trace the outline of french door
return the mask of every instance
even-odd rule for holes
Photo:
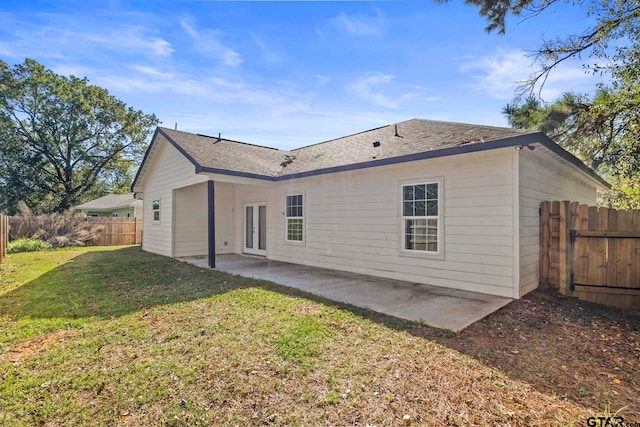
[[[243,213],[244,219],[244,226],[243,253],[266,256],[266,229],[267,231],[266,220],[267,208],[265,203],[248,203],[244,205]]]

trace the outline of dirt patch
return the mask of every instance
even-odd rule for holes
[[[29,357],[45,353],[58,344],[63,342],[75,336],[76,331],[72,330],[59,330],[35,337],[20,343],[7,351],[2,357],[4,359],[14,363],[18,363]]]
[[[306,303],[304,302],[295,307],[294,310],[296,312],[302,314],[317,315],[320,311],[320,310],[317,304]]]
[[[496,313],[471,326],[456,336],[446,335],[436,339],[440,343],[470,355],[516,379],[522,380],[532,385],[539,391],[572,401],[601,412],[609,408],[613,413],[619,410],[621,414],[637,417],[640,411],[640,312],[621,310],[559,296],[555,290],[536,291],[513,303]],[[428,334],[438,334],[432,330]]]

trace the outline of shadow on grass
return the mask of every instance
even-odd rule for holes
[[[11,291],[0,296],[0,312],[15,319],[26,318],[76,318],[91,317],[104,319],[126,315],[133,312],[159,306],[195,300],[239,289],[259,287],[286,295],[302,297],[322,303],[346,309],[359,315],[388,325],[402,328],[410,323],[390,316],[380,315],[370,310],[332,301],[306,292],[267,281],[248,278],[219,271],[206,269],[145,252],[137,246],[114,250],[86,252]]]
[[[640,317],[633,313],[625,314],[613,309],[597,307],[572,300],[561,300],[537,293],[527,299],[517,301],[458,334],[400,319],[344,303],[335,302],[303,291],[262,280],[257,280],[201,268],[141,251],[138,246],[115,250],[87,252],[8,293],[0,296],[0,312],[13,318],[111,318],[154,307],[195,300],[240,289],[259,287],[285,295],[301,297],[330,306],[341,308],[363,318],[418,337],[437,342],[479,360],[484,364],[501,370],[511,378],[529,383],[540,391],[596,408],[603,408],[608,402],[614,410],[623,406],[633,411],[640,409],[639,386],[635,373],[634,340],[639,340]],[[602,351],[598,343],[602,344],[603,336],[617,336],[621,343],[620,348],[611,347],[618,341],[607,341],[610,351]],[[620,383],[611,383],[608,372],[613,373]],[[604,386],[611,393],[603,395],[603,377],[607,382]],[[590,334],[595,336],[595,342],[587,341]],[[623,353],[625,346],[630,346],[630,353]]]

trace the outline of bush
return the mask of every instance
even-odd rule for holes
[[[39,240],[45,242],[51,247],[56,248],[74,246],[84,246],[92,244],[98,237],[97,233],[103,229],[103,225],[92,224],[84,220],[81,216],[73,215],[72,211],[62,214],[38,215],[33,215],[27,206],[23,202],[19,202],[18,205],[19,214],[9,218],[9,241],[16,241],[24,239],[31,240]]]
[[[19,239],[8,243],[7,249],[7,253],[31,252],[51,249],[52,245],[42,240],[38,239],[24,238]]]

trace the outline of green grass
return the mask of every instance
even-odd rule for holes
[[[477,424],[546,425],[583,424],[592,410],[543,394],[472,358],[407,331],[424,327],[318,298],[273,284],[203,269],[140,251],[137,247],[72,249],[12,255],[1,268],[0,306],[0,425],[276,425],[365,424],[388,425],[411,424],[461,425]]]

